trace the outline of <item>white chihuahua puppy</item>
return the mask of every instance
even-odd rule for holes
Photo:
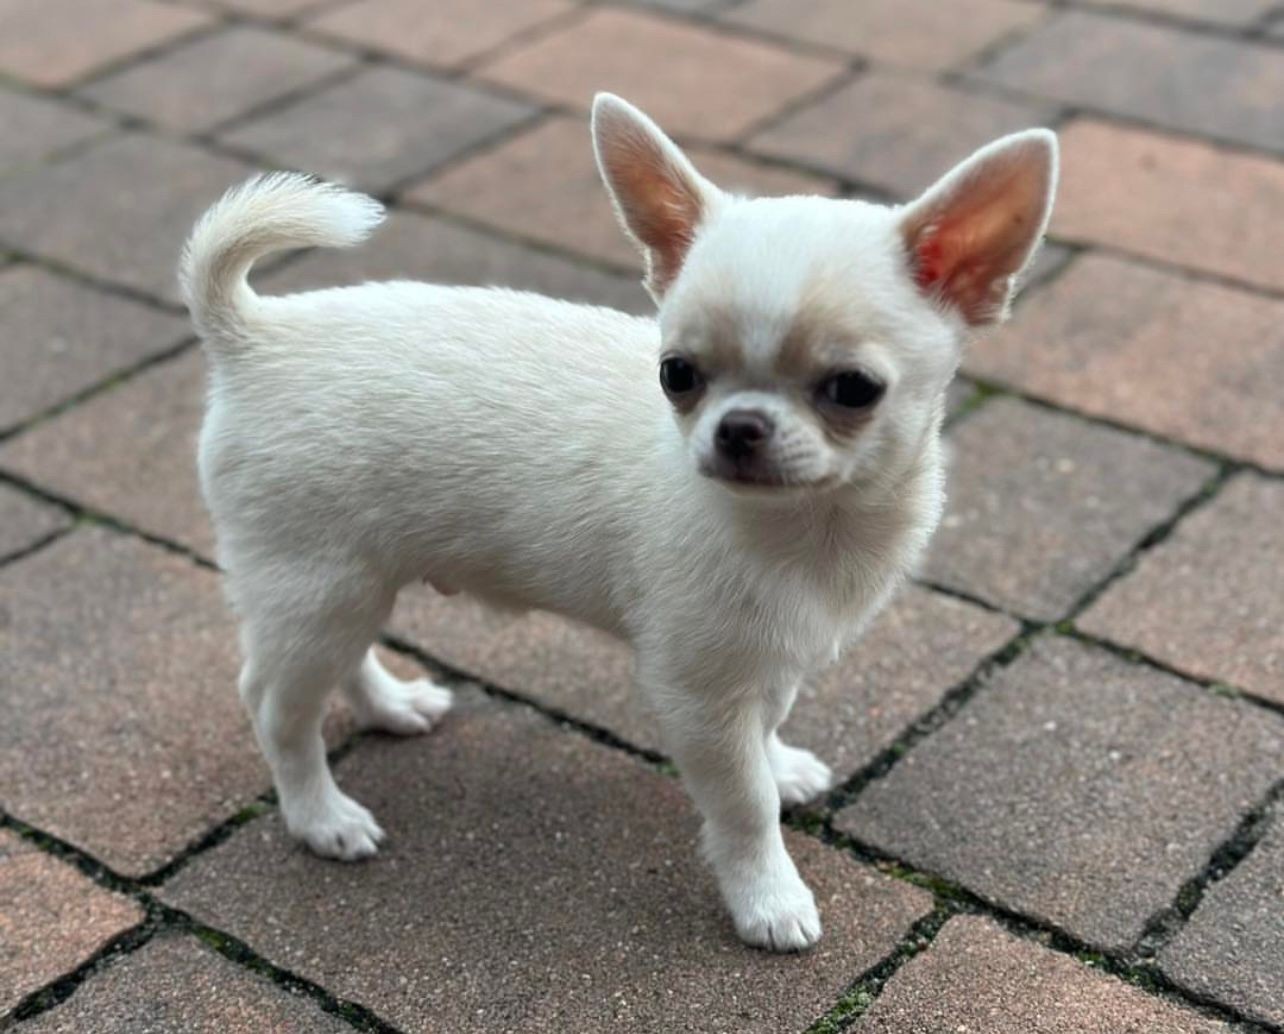
[[[999,321],[1048,220],[1056,174],[1056,138],[1042,129],[1012,135],[979,151],[916,201],[902,208],[812,197],[741,199],[714,187],[646,116],[614,95],[596,97],[591,128],[600,170],[624,228],[640,247],[659,321],[514,291],[395,282],[260,298],[245,282],[252,262],[275,249],[360,242],[383,217],[376,201],[292,174],[268,175],[229,192],[196,226],[183,256],[181,284],[210,360],[209,406],[200,444],[200,471],[231,599],[243,622],[241,692],[272,773],[287,829],[319,854],[350,860],[373,854],[384,835],[372,815],[338,788],[328,768],[320,727],[326,693],[337,682],[363,725],[396,733],[420,733],[451,706],[450,692],[426,680],[404,683],[385,671],[370,648],[403,585],[422,580],[505,606],[556,611],[628,639],[636,649],[636,677],[704,823],[704,848],[741,938],[773,950],[804,950],[821,936],[816,903],[785,848],[778,812],[829,789],[832,773],[817,757],[778,738],[801,679],[832,660],[881,607],[915,564],[943,509],[940,431],[946,394],[968,328]]]

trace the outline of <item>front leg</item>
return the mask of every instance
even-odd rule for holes
[[[743,697],[737,700],[670,691],[656,695],[666,745],[705,823],[702,832],[704,854],[712,867],[740,938],[749,944],[775,951],[799,951],[814,945],[821,935],[821,926],[813,895],[801,878],[784,845],[779,816],[781,801],[767,751],[767,735],[761,701]]]

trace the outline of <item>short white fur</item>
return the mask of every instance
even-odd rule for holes
[[[782,840],[778,810],[826,791],[833,777],[819,758],[778,738],[801,681],[838,656],[912,570],[942,512],[941,425],[944,395],[969,323],[984,322],[955,302],[955,285],[999,275],[1003,303],[1047,224],[1055,173],[1055,138],[1038,130],[1000,140],[915,205],[901,209],[807,197],[747,201],[704,181],[650,119],[617,98],[600,94],[594,105],[594,144],[618,212],[647,255],[659,320],[507,290],[389,282],[278,297],[257,296],[244,280],[254,259],[277,248],[356,244],[380,221],[375,201],[289,173],[260,177],[232,191],[197,224],[183,257],[181,284],[210,361],[209,404],[198,451],[202,488],[218,532],[218,555],[241,626],[244,666],[239,684],[291,833],[321,854],[350,860],[373,854],[384,835],[372,814],[337,788],[326,761],[320,726],[327,692],[339,685],[364,724],[402,734],[424,731],[450,708],[450,692],[425,680],[404,684],[381,667],[370,647],[403,585],[422,580],[504,606],[551,610],[602,628],[634,644],[638,687],[658,716],[665,744],[704,819],[703,846],[741,938],[772,950],[802,950],[820,938],[820,916]],[[826,436],[805,388],[775,373],[783,337],[805,316],[813,332],[807,362],[860,364],[887,385],[884,396],[850,436]],[[789,484],[779,488],[747,487],[701,473],[723,414],[747,406],[768,416],[776,430],[769,463]],[[676,348],[706,355],[712,315],[732,348],[691,413],[675,412],[656,381],[659,357]],[[1012,219],[968,208],[996,155],[1025,188]],[[925,284],[919,266],[942,251],[936,235],[947,239],[941,282]]]

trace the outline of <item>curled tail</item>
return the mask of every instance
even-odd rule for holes
[[[376,200],[300,174],[279,172],[257,176],[230,190],[199,219],[184,248],[179,269],[180,284],[195,326],[215,353],[231,351],[251,338],[246,320],[259,300],[245,279],[251,266],[259,258],[273,251],[309,246],[349,247],[365,239],[383,219],[383,208]]]

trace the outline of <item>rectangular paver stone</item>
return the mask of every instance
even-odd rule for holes
[[[408,201],[436,206],[472,218],[502,230],[570,249],[631,270],[639,267],[637,252],[619,227],[595,164],[587,119],[555,118],[481,153],[435,177],[411,186],[405,196]],[[724,189],[740,194],[832,194],[838,189],[835,180],[754,164],[704,147],[687,148],[688,155],[704,175]]]
[[[860,1034],[1074,1034],[1229,1034],[1230,1027],[1177,1006],[1038,944],[1014,936],[987,919],[967,915],[949,920],[926,952],[910,960],[888,982],[879,998],[851,1029]]]
[[[481,77],[567,105],[585,109],[599,89],[618,93],[644,109],[669,132],[713,140],[731,140],[801,96],[835,78],[844,69],[841,62],[643,12],[600,7],[578,22],[504,54],[478,71]]]
[[[0,172],[8,172],[14,166],[36,163],[55,152],[107,131],[109,124],[63,100],[57,100],[7,89],[0,89]]]
[[[1275,151],[1284,151],[1284,107],[1278,103],[1284,92],[1284,54],[1277,48],[1087,11],[1065,11],[1002,52],[977,75],[986,81],[1114,114],[1136,118],[1179,131],[1206,134],[1221,139]]]
[[[0,645],[0,685],[22,689],[8,694],[0,730],[0,808],[85,849],[118,871],[136,875],[155,869],[214,824],[231,816],[266,788],[267,776],[236,693],[237,638],[215,575],[188,560],[118,533],[92,528],[74,532],[37,553],[0,569]]]
[[[1039,6],[1005,0],[952,0],[946,8],[935,0],[818,0],[752,0],[748,4],[733,5],[723,17],[734,23],[820,46],[835,47],[885,63],[936,70],[952,66],[1015,31],[1037,22],[1042,15]],[[860,121],[861,113],[853,112],[854,121]]]
[[[220,956],[191,936],[163,935],[89,979],[68,1000],[23,1025],[25,1034],[188,1034],[340,1034],[352,1029],[338,1018],[323,1013],[317,1005]]]
[[[248,177],[250,167],[189,145],[132,132],[112,136],[50,166],[25,170],[0,180],[0,242],[7,242],[90,275],[176,302],[179,296],[175,271],[181,246],[198,216],[230,186]]]
[[[1284,419],[1284,301],[1166,273],[1108,256],[1089,254],[1077,258],[1053,282],[1028,294],[1017,322],[974,343],[963,361],[969,374],[1003,383],[1093,416],[1103,417],[1183,442],[1284,471],[1284,437],[1277,432]]]
[[[1116,0],[1072,0],[1081,4],[1111,8],[1124,7],[1184,19],[1239,26],[1246,26],[1256,21],[1275,5],[1274,0],[1126,0],[1122,5]]]
[[[530,118],[533,108],[465,85],[388,67],[374,67],[237,126],[219,137],[224,142],[260,155],[267,159],[376,192],[385,191],[403,179],[429,171]]]
[[[93,83],[81,93],[95,102],[184,133],[202,132],[258,106],[314,84],[356,62],[356,58],[257,26],[234,26],[173,49]]]
[[[1062,616],[1091,588],[1104,579],[1153,528],[1171,517],[1183,502],[1195,496],[1216,470],[1214,465],[1175,448],[1007,397],[990,401],[953,427],[947,512],[929,549],[924,575],[933,582],[967,592],[1028,617],[1050,621]]]
[[[72,866],[44,852],[11,831],[0,829],[0,1017],[30,994],[79,967],[114,938],[144,920],[145,912],[137,902],[99,887]]]
[[[211,559],[214,554],[214,539],[200,493],[196,467],[197,438],[204,407],[204,362],[199,350],[192,349],[177,359],[161,363],[0,445],[0,468],[15,472],[42,487],[145,532],[186,546]]]
[[[427,738],[415,741],[366,740],[338,766],[339,783],[374,811],[391,838],[370,864],[344,866],[311,857],[288,843],[276,815],[254,822],[182,870],[161,892],[166,899],[244,940],[268,958],[337,994],[360,1002],[403,1029],[460,1033],[501,1030],[564,1032],[569,1030],[780,1031],[823,1012],[857,974],[888,953],[911,924],[931,909],[931,897],[919,888],[885,877],[811,838],[789,833],[790,847],[822,910],[826,937],[803,957],[772,956],[740,946],[695,849],[696,822],[677,782],[526,711],[490,702],[456,712]]]
[[[1111,246],[1167,264],[1172,264],[1284,292],[1284,263],[1280,262],[1277,220],[1270,215],[1284,210],[1284,163],[1261,156],[1224,150],[1207,143],[1087,120],[1075,120],[1061,131],[1061,175],[1052,225],[1053,235],[1079,242]]]
[[[28,494],[4,484],[0,484],[0,561],[31,548],[71,526],[72,520],[67,513]]]
[[[1268,1023],[1284,1025],[1284,885],[1284,825],[1277,814],[1274,825],[1244,861],[1224,879],[1210,886],[1195,913],[1160,955],[1161,965],[1171,977],[1203,996],[1229,1004],[1249,1016]]]
[[[1218,497],[1182,522],[1170,538],[1142,556],[1136,568],[1111,588],[1076,623],[1086,631],[1138,649],[1192,676],[1229,683],[1284,705],[1284,600],[1279,579],[1284,565],[1284,483],[1244,473],[1228,483]]]
[[[1061,927],[1086,942],[1111,950],[1127,950],[1141,933],[1150,917],[1170,904],[1182,884],[1197,873],[1278,777],[1284,749],[1284,721],[1242,702],[1228,701],[1171,675],[1129,663],[1108,652],[1059,636],[1045,636],[983,688],[952,721],[919,745],[835,819],[837,827],[919,867],[957,881],[987,899]]]

